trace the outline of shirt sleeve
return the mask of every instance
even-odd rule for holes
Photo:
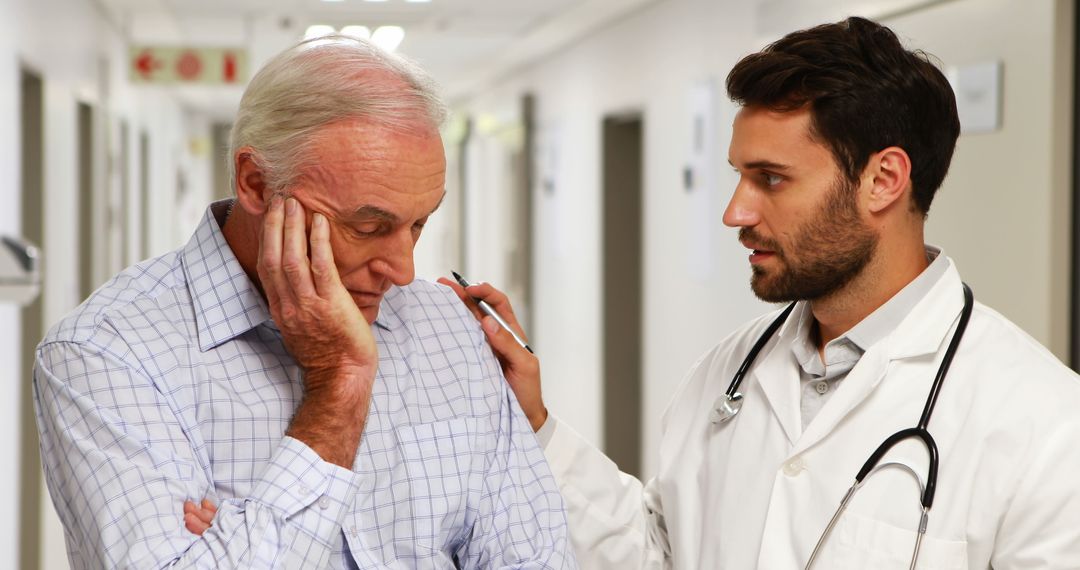
[[[165,387],[158,386],[120,351],[77,343],[55,342],[38,347],[33,386],[43,463],[48,488],[66,531],[69,554],[74,568],[253,567],[324,567],[359,485],[353,472],[323,461],[314,451],[299,441],[285,436],[254,486],[251,496],[223,501],[210,529],[200,537],[187,531],[183,522],[183,501],[214,497],[214,489],[197,433],[197,423],[181,421],[182,408]]]
[[[541,431],[547,430],[544,450],[566,504],[573,545],[582,568],[619,570],[639,568],[653,570],[670,568],[670,550],[658,485],[655,479],[644,486],[638,479],[620,471],[612,461],[553,414],[549,415]]]

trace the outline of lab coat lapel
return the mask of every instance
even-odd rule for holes
[[[929,292],[891,334],[870,348],[851,371],[841,386],[810,424],[796,443],[793,454],[802,452],[827,437],[844,418],[860,405],[883,380],[894,361],[921,356],[942,350],[948,334],[956,321],[963,304],[961,281],[954,265],[950,262],[950,267]],[[898,377],[897,382],[906,380]]]
[[[748,398],[762,397],[768,404],[791,444],[798,440],[801,434],[801,420],[798,366],[791,348],[799,329],[798,325],[802,311],[807,310],[807,304],[801,302],[792,313],[777,333],[774,341],[767,345],[751,368],[750,380],[753,384],[743,390]],[[756,391],[761,391],[759,395],[748,395]]]

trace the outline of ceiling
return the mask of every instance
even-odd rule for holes
[[[432,0],[428,2],[345,0],[330,2],[323,0],[97,0],[108,17],[133,45],[238,46],[247,48],[254,67],[301,38],[308,24],[328,24],[338,28],[352,24],[369,26],[398,25],[405,28],[406,36],[398,51],[417,61],[437,79],[450,99],[464,97],[500,75],[550,53],[630,13],[665,0]],[[194,110],[216,118],[227,119],[237,106],[242,89],[210,86],[172,87],[177,97]]]

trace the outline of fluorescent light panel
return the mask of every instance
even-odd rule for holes
[[[351,25],[341,28],[341,34],[348,36],[365,39],[366,40],[371,38],[371,31],[367,26],[357,25]]]
[[[304,35],[305,40],[324,36],[336,33],[335,27],[329,25],[315,24],[317,25],[312,25],[307,28]]]
[[[384,50],[394,52],[404,39],[405,33],[404,29],[399,26],[379,26],[372,34],[371,41]]]

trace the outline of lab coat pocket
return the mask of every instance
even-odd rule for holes
[[[913,513],[911,529],[899,528],[849,511],[844,513],[825,545],[820,566],[815,563],[815,567],[835,569],[865,569],[872,568],[876,570],[909,569],[917,537],[918,515]],[[948,540],[933,537],[928,534],[923,538],[916,568],[920,570],[955,570],[967,568],[967,541]],[[930,523],[932,530],[933,520],[931,516]]]

